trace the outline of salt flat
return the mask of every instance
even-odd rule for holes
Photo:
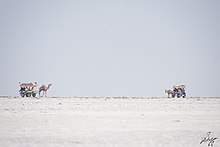
[[[220,98],[210,98],[206,97],[186,98],[143,97],[60,97],[38,98],[2,97],[0,97],[0,145],[4,147],[28,147],[32,146],[47,147],[54,147],[58,146],[71,147],[75,146],[90,147],[141,147],[203,147],[207,146],[208,142],[200,144],[200,142],[207,132],[211,132],[210,137],[217,137],[213,145],[217,147],[220,146]]]

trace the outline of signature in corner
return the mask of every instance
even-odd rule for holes
[[[210,136],[211,132],[208,132],[206,137],[203,138],[200,143],[201,144],[204,142],[208,142],[208,146],[213,146],[214,142],[217,138],[211,137]]]

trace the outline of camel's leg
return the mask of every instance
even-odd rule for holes
[[[45,92],[45,97],[47,97],[46,93],[48,92],[46,90]]]
[[[41,97],[40,92],[41,94],[41,90],[39,90],[39,97]]]
[[[40,97],[43,97],[44,92],[41,90],[39,94],[40,94]],[[42,93],[42,96],[41,93]],[[43,93],[42,93],[43,92]]]
[[[43,97],[43,91],[40,92],[42,93],[41,97]]]

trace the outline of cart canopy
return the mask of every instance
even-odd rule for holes
[[[22,83],[21,82],[20,87],[36,87],[37,85],[37,83]]]
[[[177,85],[172,87],[175,89],[185,89],[186,85]]]

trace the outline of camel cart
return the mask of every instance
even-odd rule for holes
[[[36,97],[37,93],[37,90],[36,92],[35,87],[37,87],[37,83],[36,82],[34,83],[18,83],[20,84],[20,88],[19,92],[21,97],[26,97],[24,96],[29,97]]]

